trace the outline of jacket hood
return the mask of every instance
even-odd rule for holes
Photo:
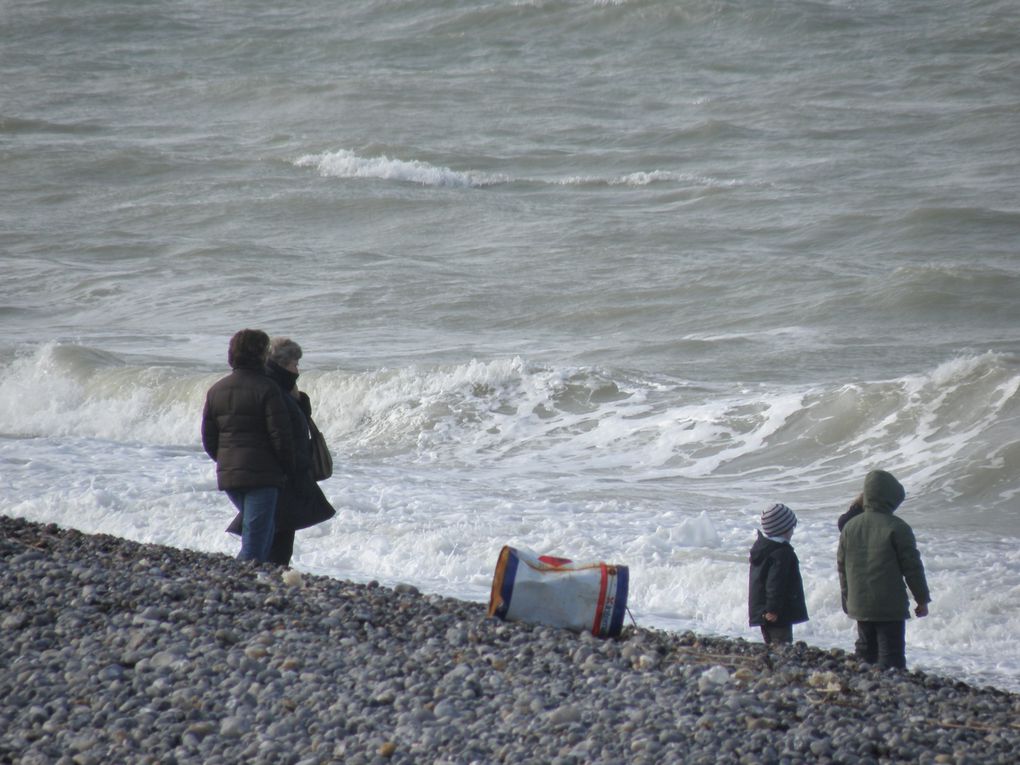
[[[763,562],[776,548],[781,547],[783,543],[777,542],[765,537],[760,530],[757,533],[757,539],[752,547],[750,551],[750,562],[757,565]]]
[[[905,491],[903,487],[892,474],[882,470],[873,470],[866,476],[863,495],[864,503],[864,511],[869,512],[880,512],[893,514],[905,498]]]

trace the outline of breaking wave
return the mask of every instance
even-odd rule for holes
[[[992,503],[1020,493],[1016,478],[1020,449],[1020,371],[1007,355],[989,353],[948,361],[927,372],[900,378],[807,388],[768,386],[699,389],[688,381],[664,376],[649,377],[599,368],[538,365],[517,357],[454,364],[364,371],[318,370],[302,376],[302,384],[314,399],[319,425],[345,453],[372,459],[394,459],[411,464],[442,464],[460,469],[500,467],[522,472],[556,470],[624,483],[676,478],[705,483],[758,482],[782,485],[788,498],[858,480],[863,464],[889,464],[909,474],[917,491]],[[48,344],[0,369],[0,432],[15,437],[87,437],[179,446],[197,445],[197,425],[206,388],[220,375],[200,374],[175,366],[142,365],[99,350],[72,345]]]
[[[513,177],[505,174],[474,171],[460,171],[418,160],[404,160],[386,156],[362,157],[351,151],[342,149],[337,151],[302,156],[293,163],[298,167],[315,169],[324,177],[351,179],[372,179],[401,182],[441,188],[482,188],[515,183],[560,186],[623,186],[640,187],[663,183],[685,184],[690,186],[714,188],[725,188],[745,185],[745,181],[712,178],[693,174],[664,170],[638,171],[616,175],[568,175],[561,177]]]

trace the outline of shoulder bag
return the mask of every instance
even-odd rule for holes
[[[309,425],[311,437],[311,467],[313,478],[317,481],[322,481],[330,478],[333,472],[333,461],[324,437],[313,421],[309,417]]]

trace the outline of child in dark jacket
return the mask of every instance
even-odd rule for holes
[[[792,643],[793,625],[808,621],[808,616],[798,558],[790,542],[798,520],[792,510],[780,502],[768,508],[761,514],[761,529],[750,552],[749,593],[749,626],[760,626],[765,644]]]

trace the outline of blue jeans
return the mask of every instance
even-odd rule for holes
[[[227,490],[227,495],[235,506],[242,514],[242,539],[240,552],[237,556],[239,560],[254,560],[263,562],[268,559],[274,536],[276,507],[279,489],[275,487],[265,487],[243,490]]]

